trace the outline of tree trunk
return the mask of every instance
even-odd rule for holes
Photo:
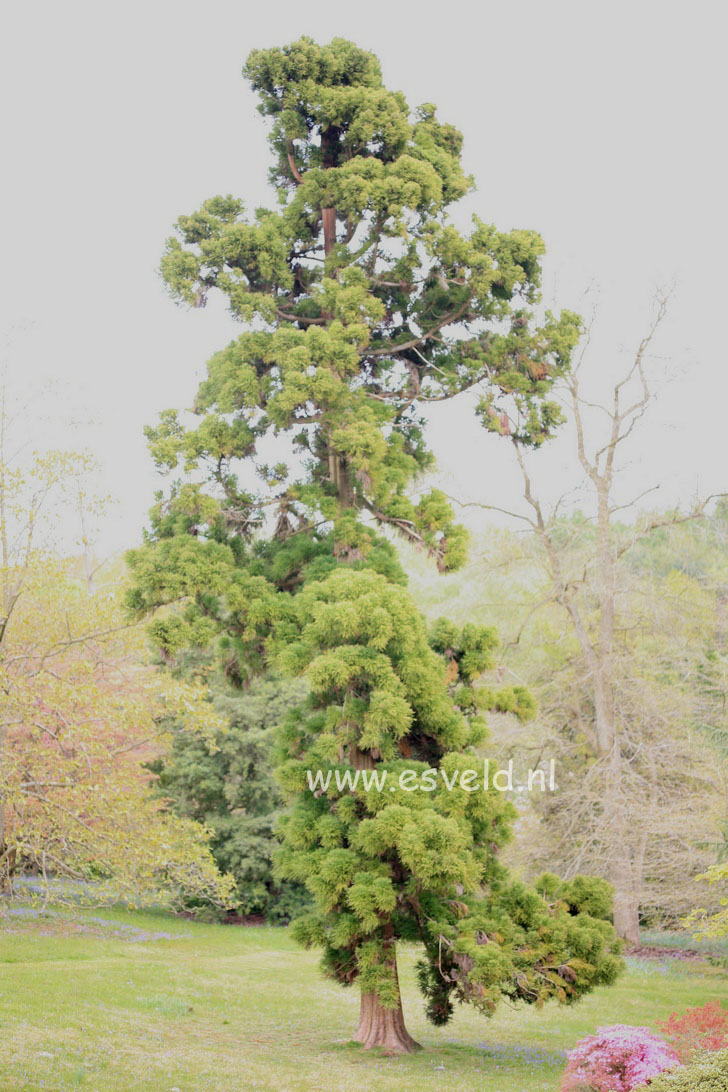
[[[331,251],[336,242],[336,210],[332,207],[328,207],[321,210],[322,222],[324,234],[324,252],[327,256]]]
[[[330,480],[336,489],[340,512],[348,508],[357,507],[349,469],[344,458],[330,447],[328,455],[329,471]],[[343,563],[351,563],[363,560],[363,553],[358,546],[335,541],[334,546],[334,556]]]
[[[372,770],[376,768],[375,760],[369,751],[362,751],[352,743],[349,747],[349,760],[352,767],[359,770]]]
[[[6,845],[6,802],[4,796],[0,794],[0,895],[13,895],[12,880],[15,861],[15,851]],[[4,724],[0,726],[0,760],[7,739],[8,725]]]
[[[9,897],[13,897],[13,878],[15,870],[16,854],[15,849],[10,849],[2,842],[0,842],[0,895]]]
[[[362,1044],[366,1050],[379,1046],[387,1055],[411,1053],[423,1048],[410,1035],[405,1026],[402,1005],[400,996],[398,1008],[392,1009],[383,1007],[375,993],[371,992],[361,994],[360,1018],[354,1039]]]
[[[614,887],[613,914],[613,924],[618,937],[633,946],[640,946],[641,940],[639,918],[641,875],[636,875],[637,871],[630,847],[630,840],[629,832],[618,824],[616,829],[612,827],[614,840],[610,846],[611,858],[608,870],[608,878]]]
[[[410,1035],[406,1029],[400,992],[396,959],[396,951],[394,939],[386,941],[388,952],[388,960],[391,964],[397,988],[397,998],[398,1004],[396,1008],[384,1008],[375,992],[361,993],[359,1022],[354,1037],[355,1041],[361,1042],[365,1049],[381,1047],[386,1055],[412,1053],[422,1048]],[[350,760],[354,769],[373,769],[376,765],[368,753],[351,748]],[[392,938],[393,930],[390,922],[385,927],[385,934]]]
[[[325,169],[338,166],[339,150],[339,139],[341,131],[338,126],[329,126],[321,132],[321,145],[323,160],[323,165]],[[337,222],[336,211],[335,207],[325,207],[320,210],[324,235],[324,252],[327,257],[336,242],[336,226]]]
[[[608,877],[615,890],[613,906],[613,923],[618,936],[632,946],[640,946],[639,908],[641,899],[642,873],[639,856],[636,852],[636,840],[644,837],[644,833],[635,829],[629,814],[629,801],[625,798],[624,783],[624,758],[614,717],[611,722],[612,746],[608,757],[607,778],[604,796],[604,817],[609,840],[608,850],[609,858]],[[612,680],[609,676],[610,693],[613,694]]]
[[[355,498],[350,475],[350,471],[344,458],[337,452],[329,446],[328,459],[330,480],[337,492],[337,498],[341,509],[355,507]]]
[[[616,886],[614,899],[613,922],[617,935],[631,946],[638,947],[641,942],[641,937],[639,921],[639,910],[637,902],[630,892],[628,886],[628,881],[623,878]]]

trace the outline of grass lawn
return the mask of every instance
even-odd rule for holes
[[[126,1092],[135,1088],[158,1092],[296,1092],[300,1090],[422,1092],[428,1089],[499,1092],[556,1092],[566,1049],[601,1023],[652,1024],[672,1011],[718,998],[728,1003],[728,973],[716,967],[696,962],[635,960],[617,986],[594,994],[572,1009],[512,1010],[503,1006],[491,1021],[461,1008],[448,1028],[436,1030],[425,1022],[413,977],[414,951],[403,951],[400,961],[408,1029],[427,1048],[418,1055],[389,1059],[348,1042],[357,1020],[358,996],[319,977],[316,954],[299,950],[285,930],[202,925],[158,914],[91,911],[75,922],[52,916],[19,916],[0,922],[0,1091],[7,1092],[86,1090],[90,1092]]]

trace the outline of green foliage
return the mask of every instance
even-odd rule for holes
[[[419,975],[431,1019],[438,1024],[450,1018],[453,1000],[468,1001],[489,1015],[501,995],[540,1005],[551,996],[569,1002],[600,983],[613,982],[621,966],[612,927],[604,920],[611,908],[606,887],[577,878],[553,906],[527,887],[511,882],[493,852],[507,841],[514,808],[495,789],[470,793],[459,783],[450,792],[443,782],[427,793],[402,790],[399,773],[439,766],[453,785],[455,771],[480,770],[478,759],[462,751],[469,738],[467,717],[448,700],[446,661],[429,646],[424,625],[406,593],[376,574],[343,570],[305,588],[295,599],[299,637],[287,641],[279,660],[291,672],[305,671],[312,691],[307,706],[290,716],[280,741],[285,758],[279,777],[291,797],[292,809],[282,822],[283,845],[276,862],[280,876],[304,882],[314,897],[314,910],[297,924],[297,938],[324,948],[323,969],[344,985],[359,977],[361,989],[375,989],[384,1005],[392,1001],[392,974],[387,952],[391,937],[420,941],[426,948]],[[378,773],[387,773],[390,791],[382,792],[362,784],[341,788],[332,779],[326,790],[306,791],[306,770],[372,767],[376,759]],[[482,652],[486,637],[474,627],[460,634],[440,622],[432,638],[436,645]]]
[[[728,1049],[703,1054],[690,1063],[654,1077],[649,1082],[649,1092],[728,1092]],[[644,1085],[634,1092],[637,1092],[648,1087]]]
[[[232,196],[211,197],[196,213],[180,217],[160,267],[171,294],[182,303],[200,307],[213,289],[223,293],[234,316],[255,325],[212,357],[194,405],[199,422],[191,428],[171,409],[146,433],[159,468],[198,474],[195,484],[178,482],[158,505],[147,553],[162,551],[161,538],[184,534],[232,546],[237,565],[249,558],[251,537],[263,527],[281,542],[295,532],[350,561],[368,560],[380,546],[361,516],[395,529],[435,555],[442,571],[458,569],[465,560],[466,535],[441,490],[412,499],[414,478],[432,464],[417,407],[479,385],[486,389],[483,418],[517,434],[524,443],[540,445],[559,421],[547,393],[568,365],[581,325],[572,313],[536,320],[543,241],[531,231],[500,232],[475,216],[470,234],[462,234],[449,219],[450,206],[473,188],[461,165],[462,137],[453,126],[439,121],[431,103],[411,112],[402,94],[385,88],[377,58],[340,38],[323,47],[304,37],[286,48],[253,51],[244,70],[270,123],[278,208],[246,214],[243,202]],[[223,556],[176,557],[160,552],[154,570],[184,567],[186,588],[206,566],[225,567]],[[273,434],[289,445],[291,458],[271,468],[256,460],[259,443]],[[276,576],[275,584],[289,589],[304,578],[301,557]],[[241,485],[240,468],[253,462],[264,488]],[[141,586],[151,575],[141,556],[133,555]],[[174,599],[172,583],[156,589],[160,602]],[[150,606],[142,592],[133,605]]]
[[[614,890],[612,885],[600,877],[577,875],[570,881],[564,881],[552,873],[544,873],[534,881],[534,888],[549,902],[562,902],[571,914],[587,913],[595,919],[610,920]]]
[[[306,904],[306,891],[298,884],[274,880],[271,860],[275,842],[274,830],[280,810],[280,797],[270,768],[275,728],[289,710],[305,697],[306,688],[296,681],[267,681],[254,683],[250,690],[242,694],[227,689],[215,695],[214,708],[227,722],[227,728],[205,736],[176,721],[167,726],[172,738],[168,752],[148,765],[158,777],[157,792],[164,797],[175,814],[195,819],[212,831],[211,850],[220,870],[235,877],[241,914],[262,914],[271,922],[286,922]]]
[[[497,634],[494,628],[467,624],[460,630],[446,619],[442,618],[435,621],[430,634],[430,643],[433,649],[447,658],[457,666],[458,675],[468,684],[494,664],[493,654],[498,644]]]
[[[697,908],[692,911],[685,920],[685,924],[696,930],[699,937],[728,937],[728,899],[725,894],[728,889],[728,862],[724,859],[709,868],[700,878],[706,880],[712,885],[716,885],[721,893],[720,908],[711,913],[703,908]]]

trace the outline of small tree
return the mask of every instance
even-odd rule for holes
[[[425,948],[419,979],[435,1023],[447,1021],[454,998],[492,1012],[500,995],[540,1003],[550,996],[566,1001],[615,976],[619,965],[611,926],[509,881],[494,855],[507,836],[512,810],[497,792],[406,792],[395,784],[402,767],[452,774],[476,769],[470,747],[481,735],[471,684],[488,664],[495,635],[472,626],[431,648],[391,546],[375,530],[389,526],[434,556],[441,571],[463,564],[466,537],[441,491],[411,496],[412,479],[432,461],[417,408],[484,382],[490,391],[489,413],[498,414],[502,396],[517,402],[523,414],[523,443],[541,444],[560,415],[547,393],[555,377],[567,369],[580,324],[572,313],[535,322],[542,240],[532,231],[501,233],[476,218],[468,236],[448,221],[449,206],[473,187],[460,166],[461,135],[427,104],[411,115],[403,95],[385,89],[376,57],[339,38],[324,48],[305,38],[286,48],[252,52],[245,70],[270,121],[279,211],[259,209],[249,220],[234,197],[215,197],[181,220],[162,261],[162,273],[176,299],[200,307],[215,287],[250,329],[212,358],[195,404],[201,423],[190,429],[170,410],[148,435],[159,467],[195,472],[155,506],[149,544],[129,556],[137,585],[130,605],[141,613],[178,603],[152,624],[164,656],[216,638],[224,671],[240,686],[268,661],[309,679],[311,698],[287,724],[281,780],[295,801],[284,828],[280,872],[308,884],[317,909],[296,927],[302,941],[324,947],[324,970],[344,985],[357,981],[362,994],[359,1041],[397,1052],[416,1047],[404,1026],[396,967],[396,940],[419,940]],[[304,771],[318,767],[391,773],[393,792],[357,787],[310,792]],[[278,455],[285,446],[291,462],[264,463],[260,450]]]
[[[217,679],[209,680],[214,709],[225,722],[214,734],[202,733],[178,717],[167,725],[171,744],[165,753],[147,765],[158,777],[155,788],[175,814],[197,820],[212,832],[211,850],[221,872],[232,875],[236,881],[238,912],[247,915],[262,915],[272,923],[287,922],[307,901],[307,890],[300,884],[276,880],[273,873],[272,855],[277,843],[273,832],[281,811],[281,796],[272,772],[274,736],[287,711],[305,698],[306,688],[299,680],[256,680],[246,692],[216,685]]]
[[[120,595],[107,585],[95,596],[88,591],[79,562],[58,560],[46,555],[30,557],[21,590],[0,644],[0,684],[3,690],[0,741],[0,893],[13,896],[18,874],[33,873],[47,897],[62,898],[62,889],[48,885],[51,878],[79,881],[77,895],[92,902],[119,899],[135,906],[151,898],[179,906],[185,896],[227,906],[235,901],[234,882],[218,871],[209,849],[209,833],[197,822],[165,813],[149,789],[150,778],[141,762],[159,747],[158,720],[175,713],[197,732],[214,732],[220,725],[203,692],[194,687],[166,682],[139,666],[143,651],[142,633],[129,628],[121,610]]]
[[[78,881],[90,902],[119,897],[133,904],[150,897],[176,903],[186,894],[225,905],[234,902],[234,882],[219,872],[210,853],[208,832],[198,823],[166,814],[149,790],[149,775],[141,763],[159,744],[157,721],[174,713],[199,733],[216,731],[220,724],[201,689],[161,680],[140,667],[145,643],[141,626],[131,627],[123,610],[118,563],[95,596],[88,519],[102,510],[92,491],[94,462],[87,454],[61,450],[27,451],[26,437],[39,431],[35,404],[43,402],[3,367],[0,377],[0,896],[13,897],[21,873],[33,873],[48,897],[62,898],[62,888],[48,886],[53,877]],[[78,518],[83,558],[61,558],[51,548],[56,530]]]

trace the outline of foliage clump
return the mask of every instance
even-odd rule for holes
[[[583,912],[600,919],[608,919],[612,911],[613,886],[601,877],[577,875],[571,881],[564,881],[552,873],[544,873],[534,881],[534,887],[548,902],[558,901],[571,915]]]
[[[237,890],[236,911],[244,915],[261,915],[271,923],[286,923],[307,903],[307,893],[301,884],[277,881],[273,875],[272,854],[277,843],[274,832],[281,808],[280,794],[271,770],[275,730],[289,709],[301,701],[307,689],[295,680],[266,680],[257,681],[243,693],[229,686],[213,689],[213,706],[224,723],[212,734],[202,735],[178,719],[165,725],[171,740],[165,754],[148,763],[148,768],[158,776],[154,788],[174,814],[196,820],[210,831],[210,849],[220,871],[234,878]]]
[[[728,900],[724,897],[720,899],[720,908],[711,913],[702,908],[694,910],[686,919],[686,923],[697,930],[699,936],[718,938],[728,936]],[[699,879],[707,880],[711,885],[717,886],[719,891],[725,891],[728,887],[728,861],[723,859],[710,867]]]
[[[638,1092],[663,1092],[728,1092],[728,1049],[715,1052],[702,1054],[687,1065],[662,1074],[649,1081],[649,1085],[645,1084],[639,1086]]]
[[[300,635],[281,652],[281,664],[293,672],[305,670],[312,691],[307,705],[288,719],[281,742],[286,758],[279,774],[293,806],[282,822],[283,846],[277,861],[280,875],[307,884],[316,908],[293,924],[296,936],[304,943],[322,946],[324,971],[345,985],[357,979],[362,990],[375,991],[385,1005],[397,998],[395,969],[386,952],[391,938],[422,942],[425,954],[419,966],[419,980],[433,1023],[446,1023],[456,1000],[472,1003],[489,1015],[502,995],[536,1005],[553,997],[567,1003],[599,984],[613,982],[621,966],[606,903],[593,906],[605,916],[566,912],[560,903],[549,904],[534,891],[510,879],[493,852],[508,840],[515,810],[500,792],[481,788],[482,762],[466,750],[473,734],[467,716],[448,698],[446,661],[429,647],[424,624],[406,592],[375,573],[342,571],[306,587],[294,600]],[[388,777],[384,790],[368,788],[363,777],[355,788],[306,789],[308,771],[375,768]],[[429,768],[444,775],[429,791],[408,791],[399,776],[404,770],[423,774]],[[476,792],[462,786],[466,771],[479,784]]]

